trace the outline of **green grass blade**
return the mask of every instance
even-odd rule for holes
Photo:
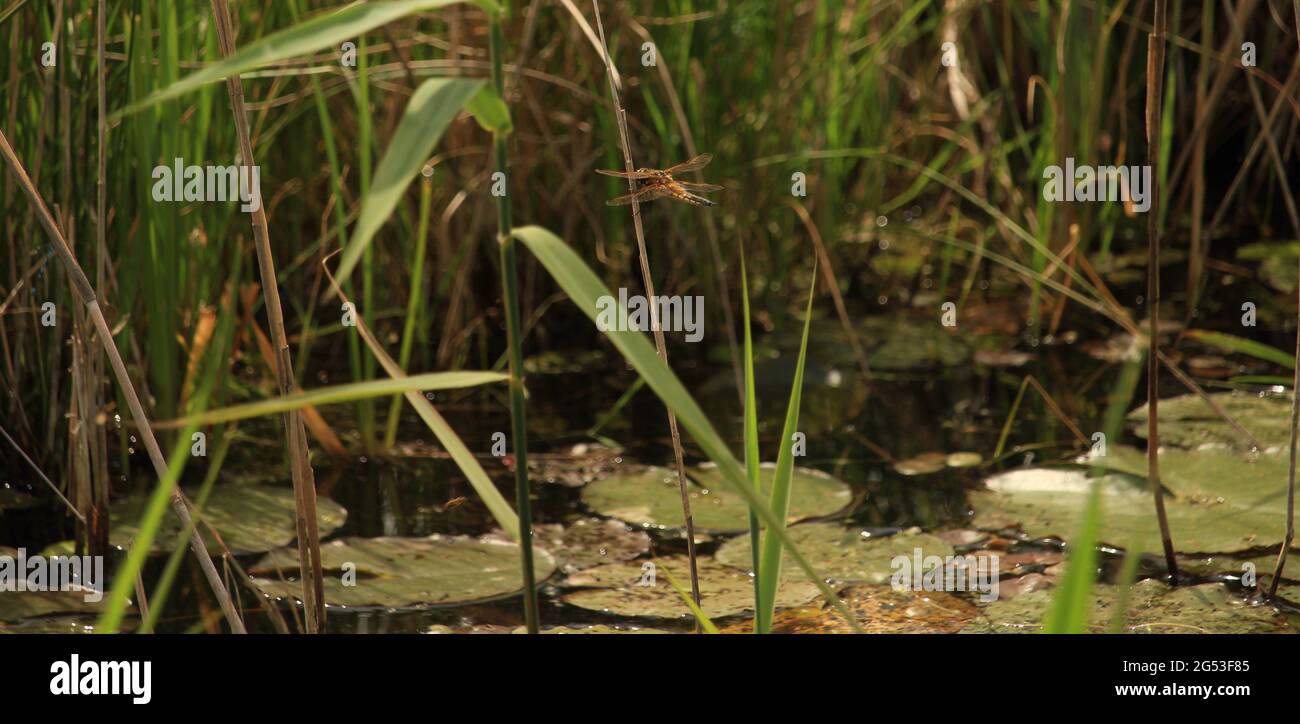
[[[757,419],[757,405],[755,385],[753,342],[746,260],[743,243],[739,246],[740,254],[742,297],[742,315],[744,331],[744,431],[743,435],[746,472],[752,489],[757,493],[761,492],[760,475],[760,456]],[[749,510],[749,527],[755,603],[755,631],[759,631],[760,591],[760,526],[756,514]]]
[[[422,83],[412,96],[388,146],[374,173],[369,190],[362,201],[357,224],[335,272],[337,278],[346,280],[378,230],[392,213],[410,182],[419,172],[448,125],[482,86],[482,81],[439,78],[433,78]]]
[[[1061,584],[1054,595],[1043,624],[1042,633],[1087,633],[1089,613],[1092,607],[1092,591],[1096,576],[1097,558],[1096,542],[1099,535],[1101,522],[1101,488],[1099,483],[1093,483],[1086,506],[1085,514],[1078,533],[1070,543],[1069,562]]]
[[[671,369],[660,360],[651,342],[640,331],[603,331],[605,335],[631,365],[636,369],[665,404],[673,410],[681,424],[705,453],[718,467],[726,484],[743,497],[762,522],[779,537],[796,563],[819,588],[826,601],[836,608],[854,629],[861,632],[861,628],[836,594],[817,573],[780,524],[780,520],[750,485],[740,465],[714,427]],[[597,299],[602,296],[614,297],[585,263],[559,238],[543,227],[529,226],[514,229],[512,234],[529,249],[576,305],[594,322],[597,316]]]
[[[404,1],[356,3],[336,12],[320,15],[245,45],[234,53],[187,76],[114,113],[114,119],[134,113],[164,101],[178,97],[229,76],[288,59],[336,47],[344,41],[355,39],[369,31],[406,16],[458,3],[463,0],[402,0]],[[470,0],[490,13],[499,12],[499,5],[493,0]]]
[[[668,582],[690,610],[694,616],[699,622],[704,632],[710,634],[719,634],[720,632],[711,620],[693,600],[691,596],[672,576],[666,567],[660,567]]]
[[[119,628],[126,611],[127,602],[134,589],[137,576],[142,569],[165,516],[170,509],[170,499],[178,484],[182,472],[189,457],[190,436],[198,429],[199,424],[190,424],[177,439],[168,464],[166,474],[151,494],[146,508],[138,525],[138,532],[127,554],[126,559],[118,569],[109,592],[105,600],[104,608],[94,628],[96,633],[115,633]]]
[[[493,372],[462,371],[420,374],[399,379],[379,380],[326,387],[210,411],[155,426],[160,427],[174,427],[192,424],[202,426],[222,423],[279,413],[312,405],[322,405],[366,399],[417,390],[421,391],[465,388],[508,380],[507,376]]]
[[[1293,357],[1284,351],[1256,341],[1224,333],[1205,330],[1186,330],[1183,335],[1205,344],[1228,352],[1243,354],[1291,369],[1295,369],[1295,361]]]
[[[770,498],[772,511],[778,519],[778,526],[784,529],[784,522],[789,513],[789,503],[793,470],[793,436],[797,430],[811,321],[813,302],[815,298],[816,263],[814,261],[813,282],[810,288],[800,349],[782,432]],[[769,633],[774,612],[776,593],[781,571],[782,541],[769,529],[763,540],[762,552],[759,560],[758,579],[760,587],[760,596],[756,604],[756,621],[759,633]]]

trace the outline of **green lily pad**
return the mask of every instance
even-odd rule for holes
[[[1131,588],[1124,628],[1128,633],[1268,633],[1291,632],[1290,626],[1270,607],[1250,604],[1232,594],[1221,584],[1172,588],[1159,581],[1149,579],[1135,583]],[[1039,590],[991,603],[983,609],[984,616],[963,629],[963,633],[1026,633],[1039,631],[1055,591]],[[1102,585],[1094,587],[1089,617],[1089,632],[1100,633],[1108,629],[1119,594],[1117,586]]]
[[[844,582],[889,583],[894,572],[892,561],[898,556],[906,556],[910,561],[918,548],[923,558],[930,555],[947,556],[953,553],[953,546],[937,537],[917,532],[904,532],[886,536],[868,536],[861,529],[848,528],[831,523],[811,523],[787,528],[788,534],[818,574],[828,579]],[[728,541],[718,550],[716,557],[719,562],[748,571],[753,567],[749,536],[739,536]],[[794,562],[787,551],[782,560],[783,578],[789,577],[795,580],[806,580],[806,575]]]
[[[1160,453],[1161,478],[1168,490],[1165,505],[1175,549],[1186,554],[1239,552],[1280,543],[1285,512],[1285,456],[1281,454],[1242,455],[1228,450],[1211,448],[1192,451],[1167,449]],[[1079,530],[1089,487],[1093,481],[1085,468],[1026,468],[1006,472],[986,480],[987,490],[970,494],[975,526],[988,529],[1019,528],[1032,537],[1056,536],[1066,540]],[[1103,493],[1100,541],[1122,548],[1141,540],[1145,546],[1157,546],[1160,538],[1152,496],[1145,477],[1145,455],[1131,447],[1113,446],[1106,457],[1093,461],[1110,469],[1099,479]]]
[[[321,551],[326,605],[342,607],[380,607],[448,606],[503,597],[518,593],[523,589],[518,545],[512,543],[487,539],[434,535],[424,538],[379,537],[375,538],[346,538],[321,544]],[[298,572],[298,555],[296,549],[282,548],[268,552],[250,571],[260,587],[270,595],[295,599],[301,595],[301,584],[287,579]],[[554,559],[547,552],[534,548],[535,575],[539,583],[555,571]]]
[[[103,599],[95,602],[87,601],[84,591],[1,591],[0,596],[0,621],[20,621],[25,619],[59,613],[97,613],[102,609]]]
[[[592,483],[583,490],[582,499],[587,506],[598,513],[634,524],[662,529],[683,528],[681,500],[675,474],[666,468],[650,467],[615,474]],[[715,466],[707,465],[688,469],[691,509],[697,533],[733,533],[748,530],[749,508],[743,498],[728,487]],[[788,522],[792,523],[806,518],[827,516],[842,511],[852,501],[852,492],[848,485],[820,471],[797,468],[793,475]],[[760,473],[765,499],[770,490],[774,465],[764,464]]]
[[[290,543],[296,538],[294,494],[291,488],[238,484],[214,486],[201,514],[220,534],[227,547],[235,554],[261,553]],[[148,501],[148,495],[134,495],[110,505],[110,544],[125,549],[139,534],[138,526]],[[317,498],[318,526],[322,538],[341,526],[346,518],[346,511],[335,502],[322,496]],[[175,548],[181,527],[174,513],[169,510],[164,517],[152,549],[153,553],[167,552]],[[217,546],[204,525],[199,525],[200,530],[210,550],[216,550]]]
[[[1196,394],[1189,394],[1159,401],[1159,439],[1162,447],[1198,448],[1206,446],[1220,445],[1247,451],[1251,444]],[[1263,395],[1240,392],[1225,392],[1208,395],[1229,415],[1253,435],[1267,450],[1287,446],[1289,442],[1290,408],[1291,404],[1289,397],[1284,395]],[[1147,409],[1144,403],[1127,416],[1134,433],[1145,440],[1147,434]]]
[[[683,589],[690,591],[689,565],[685,556],[673,556],[649,561],[634,561],[595,567],[571,576],[564,585],[587,587],[567,594],[562,598],[566,603],[593,611],[624,616],[693,620],[689,609],[662,572],[666,569]],[[699,558],[698,567],[702,611],[712,619],[752,612],[754,600],[753,579],[744,572],[708,558]],[[820,590],[808,580],[782,581],[777,590],[776,605],[782,608],[801,605],[814,599]]]

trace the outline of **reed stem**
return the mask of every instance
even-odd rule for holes
[[[1151,206],[1148,210],[1147,308],[1150,352],[1147,362],[1148,464],[1148,478],[1152,491],[1171,585],[1177,585],[1177,564],[1164,503],[1158,460],[1159,437],[1158,432],[1159,373],[1160,369],[1158,334],[1159,316],[1159,262],[1160,240],[1159,213],[1160,192],[1159,183],[1159,139],[1164,69],[1164,51],[1167,5],[1166,0],[1154,0],[1154,30],[1148,35],[1146,112],[1147,162],[1151,170]]]
[[[1297,336],[1295,358],[1296,363],[1292,391],[1292,401],[1290,423],[1286,528],[1269,588],[1269,597],[1275,596],[1284,570],[1289,550],[1294,540],[1294,511],[1296,480],[1297,448],[1297,434],[1300,423],[1300,330],[1297,330]],[[1300,0],[1293,0],[1294,16],[1298,38],[1300,38]],[[1300,292],[1297,294],[1297,315],[1300,320]]]
[[[671,408],[666,408],[673,447],[686,533],[692,596],[697,607],[701,606],[694,527],[685,472],[681,438],[676,416]],[[626,171],[631,172],[635,170],[630,149],[630,141],[626,123],[626,112],[622,106],[614,79],[613,62],[609,55],[597,0],[592,0],[601,44],[602,59],[606,67]],[[631,205],[638,248],[639,263],[647,299],[655,300],[656,294],[648,260],[639,202],[634,198]],[[664,364],[669,365],[664,336],[658,318],[657,304],[650,303],[651,323],[658,355]],[[629,191],[636,192],[636,180],[628,179]],[[702,633],[701,625],[697,618],[695,626],[696,633]]]
[[[281,414],[288,444],[295,499],[297,540],[304,599],[306,633],[322,633],[326,624],[314,478],[308,455],[306,435],[300,410],[292,410]],[[274,364],[279,394],[284,397],[296,391],[292,362],[285,329],[264,204],[255,198],[256,209],[252,213],[252,223],[264,301],[275,351]],[[227,87],[238,137],[242,166],[252,167],[254,158],[243,98],[242,81],[237,73],[227,77]],[[234,34],[227,0],[211,0],[222,55],[229,56],[235,52]]]
[[[538,633],[538,607],[533,557],[530,488],[527,465],[527,436],[516,257],[514,240],[511,234],[512,222],[508,191],[496,199],[498,226],[498,241],[509,349],[510,399],[516,487],[516,510],[519,521],[519,541],[524,588],[525,621],[528,633]],[[490,51],[492,67],[492,82],[498,96],[504,101],[504,84],[502,68],[503,41],[500,17],[493,15],[490,29]],[[498,131],[494,133],[495,170],[508,178],[507,142],[504,132]]]

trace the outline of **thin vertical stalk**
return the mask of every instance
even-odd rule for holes
[[[94,288],[77,261],[62,233],[4,134],[0,130],[0,155],[10,167],[42,226],[50,237],[64,267],[76,295],[86,307],[128,406],[160,482],[168,478],[167,464],[139,397],[130,379],[101,308]],[[244,626],[202,540],[196,537],[191,545],[202,570],[233,632],[245,633]],[[194,527],[187,502],[178,488],[170,492],[170,501],[185,531]]]
[[[1177,585],[1177,565],[1165,508],[1158,461],[1159,436],[1158,431],[1158,377],[1160,368],[1158,334],[1159,306],[1159,254],[1160,242],[1159,211],[1160,197],[1159,178],[1161,105],[1164,73],[1164,49],[1167,6],[1166,0],[1154,0],[1154,30],[1148,35],[1146,112],[1147,162],[1151,170],[1151,207],[1148,211],[1147,305],[1150,353],[1147,362],[1148,466],[1148,479],[1152,489],[1167,567],[1172,584]]]
[[[1300,423],[1300,330],[1297,330],[1297,336],[1295,356],[1295,374],[1293,380],[1290,428],[1286,528],[1269,588],[1269,596],[1275,596],[1286,563],[1288,552],[1294,540],[1294,511],[1296,480],[1297,448],[1297,434]],[[1300,0],[1293,0],[1294,18],[1298,39],[1300,39]],[[1300,292],[1297,292],[1297,318],[1300,319]]]
[[[694,528],[686,477],[680,433],[675,413],[668,407],[667,413],[674,453],[678,482],[684,517],[691,582],[692,596],[697,607],[701,604],[700,598]],[[626,123],[626,112],[622,106],[614,79],[613,65],[605,38],[597,0],[593,0],[593,4],[604,62],[607,72],[626,171],[631,172],[635,170],[630,149],[630,141]],[[633,199],[631,206],[638,249],[640,267],[647,298],[653,300],[656,294],[648,260],[639,202]],[[664,364],[669,365],[664,337],[658,318],[657,304],[650,304],[651,327],[653,331],[658,355]],[[636,181],[629,178],[629,191],[636,192]],[[695,629],[697,633],[703,632],[697,619]]]
[[[524,588],[524,607],[527,632],[538,633],[538,608],[533,557],[530,488],[527,465],[527,438],[522,353],[522,343],[518,296],[517,268],[514,239],[511,234],[512,222],[508,191],[496,198],[498,225],[498,241],[509,349],[510,397],[516,490],[516,510],[519,521],[519,541]],[[490,31],[490,49],[492,68],[492,82],[498,96],[504,101],[504,84],[502,68],[503,41],[500,16],[492,15]],[[494,150],[496,171],[508,177],[507,141],[503,132],[497,130],[494,134]]]
[[[324,632],[325,613],[314,478],[308,455],[306,435],[300,410],[293,410],[281,414],[288,444],[296,508],[296,526],[301,577],[303,587],[306,630],[309,634]],[[274,364],[279,394],[283,396],[293,393],[296,387],[270,243],[264,204],[256,198],[256,208],[252,213],[252,223],[265,308],[276,354]],[[237,73],[227,77],[227,86],[238,138],[242,166],[253,167],[254,156],[246,118],[241,79]],[[224,56],[235,53],[234,36],[227,0],[211,0],[219,43]]]

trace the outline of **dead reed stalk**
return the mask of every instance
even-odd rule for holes
[[[700,605],[700,598],[693,518],[691,511],[680,433],[676,417],[670,407],[667,412],[675,459],[679,487],[685,524],[692,596],[696,606]],[[635,170],[630,149],[630,141],[626,123],[626,113],[621,103],[615,81],[613,62],[609,55],[597,0],[592,0],[600,42],[603,63],[606,67],[626,171],[631,172]],[[656,294],[648,260],[639,203],[634,198],[631,206],[643,282],[648,300],[653,300]],[[659,358],[668,366],[668,360],[665,341],[658,318],[657,305],[650,303],[651,324]],[[628,179],[629,191],[636,192],[636,180]],[[702,631],[698,619],[695,624],[697,633]]]
[[[314,477],[308,456],[308,446],[301,411],[293,410],[281,414],[288,444],[295,501],[299,561],[304,597],[306,633],[324,632],[325,612]],[[279,394],[285,396],[295,392],[292,361],[286,334],[264,205],[255,199],[256,208],[252,213],[252,223],[264,301],[275,351],[274,364]],[[227,87],[237,132],[242,166],[252,167],[254,157],[246,116],[241,79],[237,73],[227,77]],[[227,0],[211,0],[221,53],[227,57],[235,52],[234,33]]]

